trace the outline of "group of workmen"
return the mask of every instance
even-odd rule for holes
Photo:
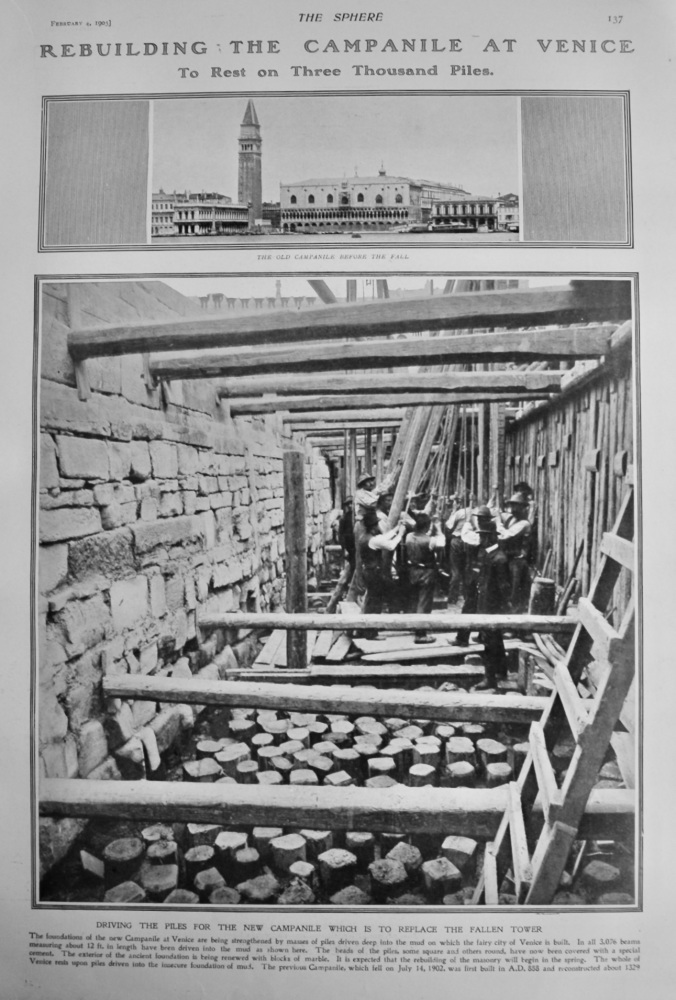
[[[517,483],[502,512],[496,504],[475,506],[465,500],[450,496],[450,515],[442,517],[435,513],[439,499],[432,493],[429,497],[412,497],[394,527],[389,527],[389,514],[392,501],[391,483],[387,480],[377,486],[375,477],[367,473],[359,478],[354,499],[346,499],[336,530],[352,575],[347,600],[361,601],[363,614],[380,614],[386,607],[390,612],[431,613],[438,586],[447,591],[448,605],[457,605],[462,597],[462,614],[519,614],[528,610],[535,540],[533,492],[527,483]],[[483,644],[486,677],[477,689],[493,689],[506,674],[507,659],[501,631],[479,632],[479,642]],[[470,630],[460,629],[453,643],[459,646],[469,646]],[[436,641],[425,629],[415,632],[415,643],[432,643]],[[377,629],[364,632],[364,638],[378,638]]]

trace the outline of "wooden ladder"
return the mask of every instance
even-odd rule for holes
[[[634,600],[632,595],[618,632],[608,622],[614,589],[623,568],[635,573],[633,486],[628,487],[612,532],[603,534],[600,562],[588,597],[579,601],[579,621],[564,660],[555,669],[555,687],[540,720],[531,724],[529,739],[530,749],[517,779],[509,784],[508,801],[495,840],[486,845],[483,871],[472,900],[473,904],[498,905],[500,883],[511,866],[517,903],[541,905],[551,902],[557,889],[591,791],[594,787],[615,727],[632,684],[635,669]],[[575,749],[564,780],[559,788],[549,755],[567,726],[574,737]],[[532,856],[525,826],[539,794],[545,820]],[[583,671],[592,659],[598,688],[593,698],[581,699],[577,687]]]

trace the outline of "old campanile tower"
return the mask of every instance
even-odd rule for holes
[[[262,219],[262,142],[259,123],[253,101],[249,100],[240,129],[239,140],[238,199],[240,204],[251,203],[251,222]]]

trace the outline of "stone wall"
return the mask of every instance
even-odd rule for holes
[[[93,393],[85,402],[79,398],[65,340],[70,328],[190,315],[195,305],[161,282],[93,282],[45,285],[42,302],[41,385],[39,407],[38,703],[40,772],[47,777],[138,778],[157,766],[158,757],[195,718],[190,706],[160,706],[150,702],[103,701],[100,681],[105,674],[133,673],[188,676],[200,672],[216,678],[243,650],[226,642],[234,637],[217,633],[199,647],[195,625],[197,611],[266,610],[284,606],[284,505],[282,469],[284,440],[275,420],[228,419],[217,402],[214,383],[177,382],[166,395],[145,385],[141,357],[126,357],[86,362]],[[328,469],[318,452],[306,448],[308,543],[314,564],[321,564],[330,502]],[[42,821],[41,836],[43,870],[63,855],[79,828],[77,821]]]

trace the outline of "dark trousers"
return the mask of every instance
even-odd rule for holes
[[[450,543],[450,578],[448,592],[448,599],[449,603],[453,603],[457,601],[464,588],[464,579],[466,564],[466,559],[465,544],[459,536],[451,536]]]
[[[396,587],[394,581],[379,570],[369,570],[362,567],[363,577],[366,589],[362,610],[362,614],[381,614],[384,606],[392,606],[396,601]],[[377,629],[364,630],[363,638],[373,638],[377,633]]]
[[[423,569],[414,568],[410,570],[408,589],[408,612],[419,614],[431,614],[433,607],[436,577],[436,572],[435,568]],[[426,630],[417,630],[415,634],[418,639],[426,635]]]
[[[479,631],[478,635],[480,643],[484,645],[484,657],[486,679],[493,686],[497,678],[505,677],[507,673],[507,660],[502,633],[494,631]],[[462,609],[462,614],[476,614],[478,609],[478,589],[475,581],[470,581],[467,588],[466,596]],[[462,629],[457,631],[456,642],[465,645],[469,644],[470,636],[470,629]]]
[[[527,612],[530,594],[531,582],[528,562],[524,556],[514,556],[509,559],[509,570],[511,582],[510,595],[510,611],[514,614],[523,614]]]

